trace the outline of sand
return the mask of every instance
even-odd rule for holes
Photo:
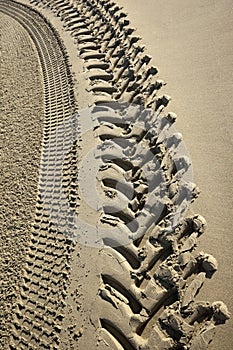
[[[40,162],[41,144],[43,132],[44,105],[43,98],[43,88],[41,76],[41,71],[36,50],[26,30],[10,17],[1,13],[1,82],[1,94],[3,98],[1,104],[1,218],[1,230],[0,241],[1,257],[0,278],[1,282],[0,295],[0,309],[1,329],[0,346],[2,350],[9,342],[9,327],[12,320],[12,306],[16,299],[19,282],[22,276],[22,268],[31,233],[31,226],[34,219],[38,181],[38,171]]]
[[[233,262],[230,253],[231,241],[229,229],[231,198],[230,187],[230,140],[225,136],[230,130],[230,87],[230,46],[225,38],[231,38],[229,3],[219,4],[200,3],[190,4],[180,1],[176,5],[164,2],[119,2],[123,10],[107,1],[21,1],[40,12],[44,17],[26,7],[2,0],[0,6],[11,30],[2,38],[8,55],[13,56],[9,63],[3,60],[5,71],[10,63],[16,70],[17,62],[10,45],[13,27],[19,33],[24,32],[23,25],[31,36],[25,45],[17,41],[19,55],[24,55],[27,49],[39,58],[41,68],[31,65],[38,86],[36,100],[43,109],[43,118],[34,122],[31,136],[36,137],[37,146],[32,139],[26,144],[16,142],[21,129],[14,129],[10,149],[17,152],[9,154],[7,143],[3,154],[6,167],[12,166],[13,184],[18,176],[18,169],[14,166],[21,146],[26,152],[25,159],[37,159],[30,163],[34,172],[24,186],[33,198],[27,208],[28,216],[21,220],[29,231],[16,254],[14,247],[21,231],[7,231],[10,241],[6,252],[12,256],[15,263],[10,288],[18,285],[17,292],[3,309],[7,316],[1,333],[3,348],[22,349],[144,349],[170,349],[175,347],[191,349],[230,349],[232,324],[225,302],[231,312],[230,268],[226,269]],[[105,103],[118,99],[150,107],[145,111],[136,106]],[[33,109],[30,89],[24,100],[28,111]],[[2,272],[5,285],[9,287],[9,269]],[[193,181],[201,188],[201,194],[182,219],[182,215],[200,193]],[[16,111],[7,127],[11,128],[21,111]],[[5,110],[12,108],[6,93],[4,97]],[[6,195],[10,203],[12,196],[11,189],[7,187]],[[20,198],[30,198],[20,189]],[[44,80],[44,93],[41,88],[41,72]],[[7,216],[11,219],[11,210],[6,206]],[[11,83],[4,73],[4,84]],[[217,18],[224,18],[217,26]],[[22,161],[22,169],[29,170]],[[42,119],[45,132],[42,137]],[[20,78],[20,68],[15,75]],[[41,151],[40,167],[38,155]],[[25,65],[27,60],[20,56]],[[212,340],[217,329],[217,336]]]
[[[161,78],[167,82],[167,92],[173,97],[169,108],[178,114],[176,127],[183,134],[184,140],[190,154],[194,170],[194,180],[198,185],[201,191],[200,198],[193,204],[193,209],[201,213],[207,220],[208,228],[201,240],[201,248],[212,254],[217,258],[219,265],[218,271],[214,278],[205,285],[200,296],[209,300],[220,299],[225,301],[232,313],[232,273],[233,261],[231,251],[233,244],[231,231],[232,203],[232,180],[231,176],[233,168],[232,161],[232,113],[233,109],[232,92],[233,76],[231,59],[233,52],[231,43],[233,39],[232,18],[232,5],[231,1],[214,2],[210,1],[177,1],[173,4],[169,1],[156,1],[156,5],[150,0],[143,1],[143,7],[140,1],[125,1],[119,0],[119,4],[123,6],[134,24],[153,58],[153,63],[159,67]],[[230,349],[233,343],[231,331],[233,325],[231,320],[228,325],[220,328],[214,341],[209,349]]]

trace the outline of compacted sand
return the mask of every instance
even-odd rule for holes
[[[230,350],[233,344],[231,320],[222,300],[232,313],[232,243],[231,229],[232,197],[231,172],[232,132],[231,121],[233,106],[231,94],[233,80],[231,67],[233,30],[231,26],[232,6],[230,1],[160,1],[118,0],[116,4],[107,1],[36,1],[20,0],[21,6],[13,1],[0,0],[1,68],[1,176],[0,295],[0,349],[122,350],[217,349]],[[183,138],[190,155],[194,173],[193,181],[200,187],[201,194],[189,211],[189,216],[177,224],[176,217],[198,193],[196,186],[188,181],[190,177],[190,161],[185,154],[174,170],[174,157],[181,154]],[[137,108],[106,103],[118,99],[154,108],[157,118],[147,110],[142,119]],[[136,239],[125,246],[120,246],[123,237],[136,234],[132,222],[138,226],[136,232],[144,232],[144,239]],[[158,158],[168,185],[167,194],[157,192],[162,180],[158,168]],[[168,126],[176,120],[171,110],[178,115],[175,126],[184,137]],[[211,343],[215,326],[227,320],[227,324],[216,327],[216,336]],[[88,158],[88,151],[94,149],[93,158]],[[96,106],[90,111],[83,111],[91,106],[94,101]],[[153,188],[149,190],[148,179],[152,179]],[[35,12],[21,3],[39,11]]]

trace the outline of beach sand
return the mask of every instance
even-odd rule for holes
[[[232,248],[233,244],[232,227],[233,197],[232,174],[233,170],[232,157],[233,140],[232,134],[233,101],[232,97],[233,79],[232,59],[233,55],[233,29],[232,24],[233,6],[230,0],[216,1],[192,1],[178,0],[174,2],[169,1],[131,0],[126,1],[118,0],[119,5],[123,6],[133,24],[137,29],[153,58],[153,62],[159,69],[161,78],[167,82],[166,91],[172,98],[169,108],[178,115],[176,127],[183,134],[184,140],[190,154],[194,172],[194,180],[199,186],[201,193],[198,199],[193,205],[193,210],[203,215],[207,219],[208,228],[201,240],[200,248],[212,254],[217,258],[219,265],[218,271],[212,280],[208,281],[201,292],[199,298],[214,300],[224,300],[232,314],[233,274],[232,275],[233,264]],[[217,330],[217,335],[209,348],[215,350],[222,349],[231,350],[233,343],[233,336],[231,331],[233,327],[232,318],[227,325]]]
[[[184,1],[117,0],[117,5],[122,6],[122,19],[113,21],[106,2],[93,1],[100,12],[88,2],[74,1],[75,9],[68,2],[50,1],[50,8],[35,1],[22,0],[21,2],[38,10],[52,25],[28,8],[0,0],[1,19],[3,76],[2,161],[2,202],[1,221],[3,228],[0,239],[2,264],[0,272],[3,283],[0,290],[1,342],[2,349],[27,349],[30,344],[32,349],[109,350],[170,349],[182,333],[190,349],[189,332],[194,338],[192,350],[207,349],[200,334],[212,338],[204,331],[217,322],[223,323],[228,317],[225,307],[218,303],[219,309],[202,303],[198,306],[204,313],[194,325],[180,322],[182,317],[187,320],[182,310],[189,305],[194,316],[193,301],[223,301],[232,314],[233,268],[231,223],[232,205],[232,127],[233,101],[231,97],[233,81],[231,62],[233,33],[231,22],[233,7],[230,1]],[[114,98],[130,99],[136,88],[129,89],[127,61],[145,92],[149,87],[146,75],[147,64],[139,66],[129,38],[132,33],[135,44],[140,36],[146,48],[145,53],[152,56],[150,65],[158,67],[159,77],[167,84],[160,90],[173,98],[166,109],[167,97],[159,99],[153,93],[154,108],[162,114],[161,131],[174,116],[170,111],[177,114],[175,128],[182,135],[193,166],[193,181],[200,188],[201,194],[191,206],[190,215],[170,236],[165,234],[163,218],[170,220],[169,211],[161,220],[161,227],[151,225],[142,239],[121,248],[109,238],[102,239],[100,230],[105,228],[116,238],[118,233],[128,234],[125,223],[131,220],[139,223],[142,230],[148,226],[138,218],[140,210],[150,221],[154,203],[144,206],[149,198],[147,184],[140,167],[144,170],[143,157],[137,153],[130,166],[127,162],[109,162],[107,153],[116,151],[111,141],[114,136],[122,137],[124,141],[118,154],[125,156],[124,150],[131,151],[132,141],[136,136],[136,148],[143,144],[151,153],[154,147],[142,135],[140,129],[132,129],[133,110],[127,110],[123,126],[114,111],[100,106],[93,109],[89,115],[84,111],[94,102],[110,101]],[[208,349],[213,350],[231,350],[233,342],[231,317],[224,325],[216,327],[216,334]],[[174,181],[167,139],[155,142],[157,155],[164,167],[164,174],[170,182]],[[121,204],[125,189],[135,191],[134,200],[124,198],[124,210],[111,215],[112,206]],[[175,210],[184,203],[174,200],[179,183],[173,182],[174,188],[169,189],[171,200],[162,199]],[[71,236],[74,211],[85,225],[79,227],[78,236]],[[89,206],[89,199],[98,199],[98,190],[108,205],[103,210],[98,201],[95,210]],[[136,31],[123,36],[125,13]],[[197,244],[197,251],[211,254],[218,260],[218,269],[211,279],[207,278],[216,270],[216,261],[211,257],[192,253]],[[115,31],[109,46],[108,27],[103,25],[105,17]],[[120,61],[113,55],[115,48],[128,48]],[[89,149],[97,149],[92,163],[86,162]],[[154,169],[154,155],[146,173],[149,177]],[[160,332],[159,323],[169,326],[167,333]],[[208,228],[203,235],[204,219],[194,214],[201,214],[207,221]],[[82,159],[89,172],[82,171],[79,167]],[[151,121],[143,123],[146,131],[153,126]],[[100,168],[94,173],[96,159],[100,159]],[[190,187],[191,195],[195,196],[196,187]],[[199,294],[195,295],[205,279]],[[27,30],[21,25],[25,20]],[[109,138],[110,148],[106,147]],[[59,164],[62,156],[62,169]]]
[[[44,108],[42,76],[36,49],[26,30],[10,17],[1,13],[0,23],[1,39],[1,95],[4,97],[1,102],[1,125],[0,129],[1,135],[0,143],[1,183],[1,207],[0,218],[1,224],[0,247],[1,252],[0,277],[1,284],[0,291],[0,311],[1,327],[0,348],[4,349],[9,342],[9,330],[12,319],[12,307],[16,300],[18,286],[22,276],[22,268],[26,254],[26,250],[30,240],[32,220],[34,220],[36,200],[38,185],[38,172],[40,161],[43,130]]]

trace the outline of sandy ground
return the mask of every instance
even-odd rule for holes
[[[230,12],[232,8],[229,0],[220,3],[208,1],[188,2],[178,0],[175,5],[168,1],[127,1],[118,0],[119,5],[123,5],[133,26],[137,27],[136,34],[141,36],[149,54],[153,56],[152,63],[159,67],[161,79],[168,83],[166,91],[173,99],[168,108],[178,114],[176,126],[178,131],[182,132],[194,166],[194,180],[201,189],[201,196],[192,208],[192,213],[200,213],[207,219],[209,228],[202,239],[199,249],[215,255],[219,263],[219,270],[212,280],[207,281],[198,298],[211,301],[222,300],[226,303],[231,311],[232,280],[231,275],[232,258],[230,254],[232,243],[230,228],[231,200],[232,196],[230,176],[232,169],[230,161],[232,140],[230,117],[233,106],[230,94],[232,81],[230,59],[232,55],[231,42],[233,32],[230,26]],[[12,29],[3,33],[3,91],[4,95],[3,116],[3,182],[3,207],[2,215],[6,209],[8,217],[3,219],[8,230],[1,238],[1,248],[5,249],[3,270],[9,291],[2,287],[3,305],[0,310],[6,321],[1,332],[3,341],[7,342],[6,330],[10,319],[10,310],[15,297],[12,291],[13,287],[18,285],[23,256],[30,232],[30,226],[34,213],[43,118],[42,85],[38,63],[32,43],[23,28],[6,16],[3,16],[2,29],[8,25]],[[66,302],[63,316],[58,315],[59,320],[64,317],[63,323],[55,329],[61,333],[60,349],[109,349],[108,343],[119,350],[119,345],[114,345],[114,337],[108,335],[109,328],[99,319],[113,319],[129,336],[132,328],[124,329],[124,325],[130,323],[135,316],[129,308],[126,300],[107,285],[112,283],[107,275],[122,277],[123,285],[130,289],[133,281],[126,276],[131,275],[131,269],[123,268],[130,255],[122,256],[112,249],[98,249],[77,245],[73,250],[69,273],[69,283],[65,279],[62,294]],[[40,9],[43,14],[48,17],[59,32],[69,53],[75,84],[74,89],[79,108],[85,108],[92,100],[89,88],[95,84],[87,80],[87,61],[83,66],[83,62],[77,54],[73,40],[50,10]],[[218,327],[217,336],[209,349],[230,349],[233,341],[231,337],[232,320],[223,327]],[[43,234],[43,238],[38,238],[38,245],[46,245],[46,240],[58,238]],[[47,325],[47,312],[52,314],[56,299],[51,298],[52,303],[46,312],[43,321]],[[84,149],[93,135],[83,137],[81,145]],[[58,239],[55,245],[61,255],[64,242]],[[39,311],[40,290],[33,296]],[[45,330],[43,335],[52,345],[52,336]],[[51,288],[44,288],[43,281],[42,286],[47,294],[44,299],[51,293]],[[36,274],[35,280],[40,287],[40,274]],[[151,282],[144,281],[141,288],[145,288]],[[56,268],[49,273],[58,275],[56,260]],[[138,254],[139,250],[135,247],[128,247]],[[43,269],[51,262],[45,259]],[[10,253],[14,257],[13,264],[9,257]],[[51,278],[51,287],[57,278]],[[18,212],[18,215],[11,215],[11,211]],[[8,61],[8,51],[12,56]],[[152,333],[150,344],[154,342]],[[31,287],[29,283],[29,301]],[[110,307],[106,300],[112,302]],[[21,197],[21,203],[16,199]],[[100,300],[100,295],[106,296]],[[83,209],[78,208],[80,214]],[[38,339],[43,341],[39,334]],[[47,253],[45,249],[44,259]]]
[[[215,276],[207,282],[199,297],[208,300],[223,300],[233,314],[232,302],[233,284],[232,270],[233,266],[232,248],[233,244],[231,222],[233,205],[232,203],[233,191],[231,174],[233,170],[232,161],[232,126],[233,104],[232,96],[233,76],[232,64],[233,48],[233,31],[232,22],[233,8],[231,0],[215,1],[192,1],[178,0],[174,2],[161,0],[154,1],[146,0],[118,0],[119,4],[123,6],[153,58],[153,62],[159,69],[161,78],[167,82],[166,92],[173,98],[169,108],[178,114],[176,128],[183,134],[185,142],[190,154],[194,169],[194,180],[198,185],[202,193],[193,206],[193,210],[200,213],[207,219],[208,229],[201,241],[201,248],[215,256],[219,264],[219,269]],[[217,330],[217,335],[210,346],[211,350],[225,349],[231,350],[233,342],[232,328],[233,324],[232,318],[226,325]]]
[[[38,60],[38,55],[28,34],[14,19],[1,13],[0,19],[1,45],[1,92],[0,161],[1,165],[0,176],[1,207],[0,214],[1,227],[0,244],[1,255],[0,266],[0,349],[4,348],[4,344],[8,344],[9,329],[12,313],[12,307],[17,295],[17,288],[22,272],[22,266],[25,256],[25,252],[31,235],[31,225],[34,219],[38,180],[38,175],[40,160],[40,148],[42,139],[44,111],[43,100],[43,87],[41,77],[41,72]]]

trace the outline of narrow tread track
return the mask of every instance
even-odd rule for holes
[[[63,153],[65,147],[69,151],[77,135],[76,114],[76,106],[73,94],[71,75],[66,51],[56,32],[38,12],[21,4],[11,1],[0,1],[0,11],[10,16],[16,20],[27,30],[36,46],[40,60],[44,81],[45,112],[43,150],[35,221],[31,241],[28,250],[23,279],[20,289],[20,297],[15,309],[15,314],[10,349],[54,349],[59,348],[59,339],[60,327],[63,317],[62,312],[68,278],[70,253],[72,249],[72,241],[58,231],[57,227],[53,227],[46,212],[46,201],[50,200],[56,196],[56,184],[53,180],[57,170],[54,166],[54,161],[58,163],[59,157]],[[77,170],[69,164],[64,171],[65,181],[69,189]],[[57,137],[55,145],[51,146],[54,141],[53,133],[60,124],[60,133]],[[73,150],[72,158],[76,159],[76,151]],[[51,198],[47,197],[42,193],[50,193]],[[62,207],[57,209],[62,212]],[[75,196],[72,201],[76,201]]]

